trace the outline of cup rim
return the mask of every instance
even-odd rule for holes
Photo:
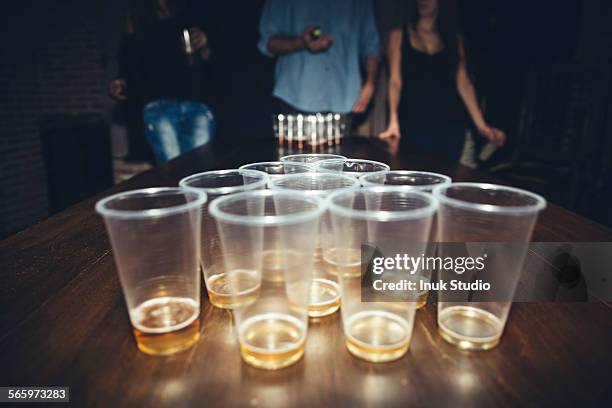
[[[514,187],[488,183],[464,182],[455,182],[448,185],[444,185],[434,188],[432,193],[439,201],[442,204],[480,212],[494,213],[512,215],[519,215],[536,213],[544,209],[547,204],[546,200],[541,196],[526,190]],[[527,196],[535,200],[535,204],[522,206],[504,206],[489,204],[471,202],[449,197],[445,193],[448,189],[454,187],[470,187],[478,189],[504,191]]]
[[[307,194],[320,196],[329,194],[333,192],[357,189],[361,188],[359,180],[353,177],[334,172],[330,173],[305,172],[303,173],[299,173],[282,175],[275,179],[269,181],[268,186],[270,189],[278,191],[286,191],[303,192]],[[350,186],[340,187],[336,189],[325,190],[315,189],[308,190],[284,187],[276,185],[284,181],[295,179],[305,178],[303,177],[322,178],[335,178],[338,180],[343,180],[350,181],[353,185]]]
[[[239,167],[238,170],[257,171],[264,172],[260,170],[249,169],[248,166],[265,165],[288,165],[298,167],[302,167],[309,170],[309,172],[314,168],[307,163],[303,162],[284,162],[280,161],[270,161],[256,162],[245,164]],[[271,174],[265,173],[269,176]]]
[[[367,175],[386,173],[392,170],[389,165],[385,163],[377,161],[367,159],[347,158],[343,159],[336,158],[332,159],[328,159],[319,161],[314,163],[315,170],[325,173],[340,173],[353,174],[360,175],[357,177],[361,177]],[[320,166],[326,162],[340,162],[344,163],[348,161],[360,163],[369,163],[381,166],[384,169],[370,172],[361,172],[339,171],[327,169],[321,169]]]
[[[348,158],[342,155],[326,153],[311,153],[313,154],[304,153],[298,154],[288,155],[280,157],[279,161],[283,162],[298,163],[316,163],[320,161],[329,160],[336,160],[340,159],[345,160]],[[293,159],[298,157],[320,157],[322,159],[311,162],[307,162],[293,161]],[[328,157],[324,159],[323,156]]]
[[[424,175],[433,177],[437,177],[443,180],[441,183],[417,185],[411,185],[391,184],[387,186],[399,187],[409,189],[414,189],[424,191],[440,186],[446,186],[452,183],[451,177],[440,173],[416,170],[391,170],[383,174],[386,176],[391,174],[394,175]],[[368,180],[368,178],[379,177],[381,172],[374,173],[369,173],[359,177],[359,179],[364,186],[381,186],[387,184],[383,184]]]
[[[272,190],[253,190],[219,197],[210,202],[209,208],[209,212],[215,220],[242,225],[267,226],[272,226],[292,224],[297,224],[303,222],[313,221],[322,215],[326,209],[326,205],[324,200],[314,195],[292,191]],[[221,204],[229,201],[233,201],[255,196],[281,196],[292,199],[299,198],[315,203],[318,206],[303,213],[279,215],[271,215],[255,216],[230,214],[223,211],[219,208]]]
[[[269,180],[269,175],[263,171],[244,169],[227,169],[225,170],[215,170],[197,173],[191,175],[184,178],[179,181],[179,186],[186,189],[193,190],[197,190],[205,192],[209,195],[224,195],[258,189],[266,186]],[[212,175],[223,175],[237,172],[240,175],[246,175],[254,178],[259,177],[262,179],[253,183],[235,186],[213,187],[196,187],[187,185],[188,182],[203,176]]]
[[[422,192],[416,189],[408,189],[400,187],[380,185],[382,186],[373,186],[363,187],[359,189],[338,191],[329,195],[326,200],[329,211],[333,214],[339,214],[348,218],[353,218],[365,220],[384,221],[394,221],[416,219],[434,215],[438,207],[438,200],[430,194]],[[428,203],[425,207],[417,209],[393,211],[383,210],[373,211],[365,209],[361,210],[349,209],[334,203],[334,199],[344,194],[363,193],[371,193],[394,193],[409,194],[419,198],[425,199]]]
[[[109,196],[98,201],[95,206],[96,212],[106,218],[140,219],[173,215],[202,207],[206,202],[208,197],[205,192],[192,189],[188,189],[177,187],[153,187],[126,191]],[[186,203],[163,208],[156,208],[144,210],[121,210],[106,208],[110,202],[126,197],[140,195],[155,195],[163,192],[178,194],[178,193],[185,194],[185,193],[196,194],[197,198],[193,201]]]

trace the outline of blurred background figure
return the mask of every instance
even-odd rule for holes
[[[378,136],[393,143],[402,138],[421,147],[425,150],[451,160],[458,161],[462,154],[469,117],[481,135],[499,145],[505,142],[505,133],[487,123],[479,106],[474,87],[468,74],[462,37],[459,28],[457,10],[452,0],[415,0],[411,22],[405,27],[393,29],[388,38],[388,52],[390,75],[388,93],[389,111],[389,123],[387,129]]]
[[[115,99],[126,103],[127,122],[132,124],[131,141],[130,145],[137,152],[142,151],[137,140],[141,134],[138,130],[143,129],[157,163],[162,163],[212,140],[214,129],[214,118],[208,104],[211,98],[210,85],[210,70],[208,63],[210,52],[207,36],[188,11],[186,0],[132,0],[130,7],[130,21],[128,32],[118,57],[119,74],[109,85],[109,94]]]
[[[375,92],[379,58],[379,39],[371,0],[267,0],[261,17],[259,50],[270,57],[277,57],[273,95],[278,99],[280,113],[312,112],[359,113],[365,111]],[[365,71],[364,80],[361,74],[362,62]]]
[[[375,137],[387,128],[388,114],[387,102],[388,96],[388,84],[389,74],[388,59],[386,54],[387,50],[387,46],[381,46],[381,62],[378,74],[376,90],[375,94],[369,108],[362,114],[356,116],[354,126],[355,124],[354,134],[365,137]],[[393,29],[404,27],[410,20],[410,13],[413,11],[412,0],[374,0],[374,12],[381,45],[386,45],[388,40],[388,36]]]

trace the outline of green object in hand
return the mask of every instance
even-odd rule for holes
[[[320,38],[322,34],[322,31],[320,27],[315,27],[311,32],[311,36],[312,40],[316,40]]]

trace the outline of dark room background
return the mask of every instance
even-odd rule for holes
[[[509,145],[481,166],[507,182],[540,192],[550,200],[605,224],[612,225],[612,167],[611,163],[612,105],[612,2],[605,0],[520,0],[510,1],[464,0],[460,3],[470,69],[489,118],[508,132]],[[60,210],[71,191],[56,188],[62,173],[54,174],[54,163],[73,161],[93,174],[91,191],[84,187],[75,188],[74,197],[81,199],[96,192],[94,187],[112,183],[106,171],[111,161],[108,134],[108,113],[112,103],[106,94],[107,83],[113,76],[113,61],[122,32],[127,0],[24,0],[4,3],[0,19],[0,238],[8,236]],[[270,137],[271,91],[274,62],[259,54],[257,48],[259,15],[264,0],[232,2],[217,0],[194,0],[193,7],[201,16],[213,49],[216,98],[214,108],[218,123],[217,138],[243,138]],[[79,147],[70,151],[54,145],[53,138],[69,132]]]

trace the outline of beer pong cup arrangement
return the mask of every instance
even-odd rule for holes
[[[325,146],[333,146],[341,143],[341,141],[350,127],[350,115],[338,114],[324,114],[319,113],[307,115],[299,114],[294,115],[290,114],[280,114],[272,116],[274,133],[279,144],[289,146],[296,145],[301,148],[305,145],[309,146],[314,149]]]
[[[533,229],[540,211],[547,205],[542,197],[520,189],[496,185],[472,183],[454,183],[445,175],[419,171],[393,171],[383,163],[328,154],[302,154],[282,157],[280,161],[246,164],[238,169],[213,171],[195,174],[180,180],[178,188],[155,188],[119,193],[97,202],[96,210],[104,218],[138,348],[149,355],[171,355],[196,345],[200,335],[200,277],[202,273],[211,306],[231,310],[237,337],[237,351],[246,363],[261,369],[279,369],[293,364],[303,357],[310,319],[324,319],[340,310],[346,347],[353,356],[376,364],[399,359],[409,351],[416,310],[427,302],[428,289],[407,291],[399,297],[381,299],[370,279],[374,258],[385,260],[402,253],[436,258],[486,252],[488,259],[481,271],[466,273],[451,269],[437,269],[438,281],[453,279],[472,284],[476,278],[487,280],[495,290],[477,293],[437,290],[438,335],[460,349],[485,350],[496,346],[501,339]],[[415,268],[408,277],[405,269],[385,266],[384,275],[386,283],[433,282],[430,268]]]

